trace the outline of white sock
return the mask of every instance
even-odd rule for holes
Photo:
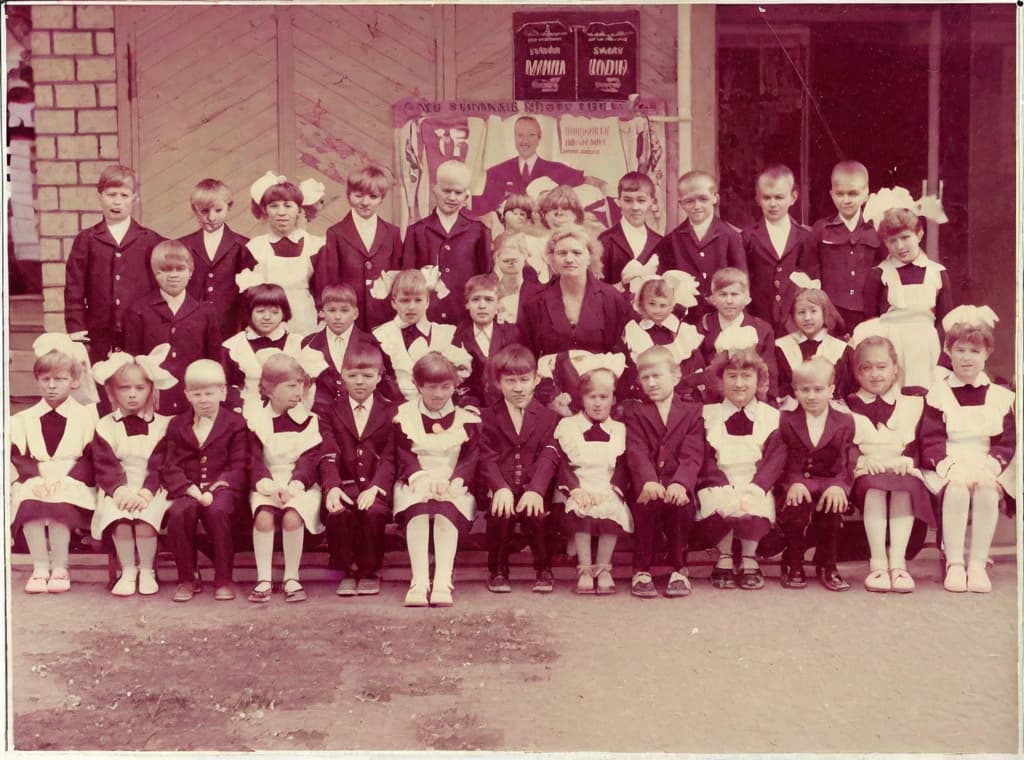
[[[596,564],[603,565],[611,565],[614,551],[617,540],[616,534],[603,534],[598,536],[598,542],[596,556]]]
[[[141,536],[136,533],[135,542],[138,551],[139,561],[139,568],[151,571],[154,567],[158,544],[158,540],[156,535],[148,536]]]
[[[70,539],[70,529],[67,525],[55,521],[51,521],[48,528],[52,567],[55,569],[67,569]]]
[[[866,491],[863,508],[864,526],[870,550],[870,567],[871,571],[887,569],[886,546],[887,512],[886,493],[876,488],[871,488]]]
[[[50,564],[46,533],[46,524],[44,520],[34,520],[24,523],[23,530],[25,539],[33,565],[33,574],[49,574]]]
[[[283,529],[282,534],[282,545],[284,557],[284,578],[299,580],[299,569],[302,555],[304,534],[304,527],[292,529]]]
[[[724,569],[732,569],[734,566],[734,559],[732,555],[733,531],[731,530],[718,542],[717,547],[720,553],[720,556],[714,567]]]
[[[582,567],[588,567],[592,565],[592,546],[591,535],[588,533],[574,533],[574,543],[578,560],[578,564]]]
[[[131,524],[123,522],[115,526],[112,536],[112,539],[117,557],[122,569],[136,566],[135,545],[135,541]]]
[[[257,569],[257,579],[260,581],[271,581],[274,535],[274,531],[259,531],[254,528],[253,533],[253,542],[254,552]]]
[[[942,505],[942,521],[943,543],[947,564],[964,564],[964,557],[965,538],[970,500],[970,494],[965,486],[957,484],[949,484],[944,494]]]
[[[978,566],[984,566],[988,558],[997,524],[999,515],[998,507],[999,501],[999,495],[997,489],[992,486],[977,486],[973,494],[972,505],[972,520],[970,554],[970,564]]]
[[[889,521],[890,544],[889,555],[889,566],[893,568],[906,569],[906,551],[914,523],[914,517],[912,509],[910,493],[906,491],[895,491],[890,494]]]
[[[434,589],[445,589],[452,586],[453,567],[458,543],[458,529],[446,518],[439,515],[434,518],[433,530],[435,555]]]
[[[413,585],[420,585],[424,586],[428,583],[429,575],[429,558],[428,553],[430,522],[429,515],[417,515],[409,520],[406,526],[406,534],[407,550],[409,555],[412,577],[411,581]]]

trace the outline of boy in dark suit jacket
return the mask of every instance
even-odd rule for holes
[[[198,301],[185,290],[193,271],[193,259],[187,248],[179,241],[167,240],[156,245],[152,254],[152,269],[159,285],[158,290],[137,300],[131,311],[125,332],[125,348],[132,355],[147,354],[158,345],[168,342],[170,350],[162,366],[178,380],[178,384],[159,393],[157,410],[160,414],[175,415],[184,412],[188,406],[185,395],[183,380],[186,368],[194,361],[204,358],[213,359],[219,358],[221,351],[221,340],[215,311],[211,304]]]
[[[231,190],[222,182],[215,179],[203,179],[193,189],[190,199],[191,208],[200,224],[200,229],[180,239],[193,256],[194,269],[187,290],[195,299],[213,305],[218,315],[219,331],[223,339],[233,335],[248,323],[240,316],[240,294],[234,276],[247,267],[244,256],[248,239],[232,230],[224,222],[233,205]]]
[[[696,502],[695,484],[704,456],[704,437],[700,406],[680,400],[674,391],[681,378],[679,367],[670,351],[663,346],[654,346],[643,352],[637,359],[639,382],[646,396],[645,401],[629,400],[623,403],[627,438],[626,458],[633,486],[633,499],[630,503],[635,525],[635,542],[631,593],[644,599],[657,596],[651,573],[655,532],[660,525],[664,530],[668,541],[669,562],[674,568],[665,590],[666,597],[688,596],[692,589],[686,565],[686,549],[695,517]]]
[[[166,436],[167,454],[161,474],[161,482],[172,502],[166,514],[167,539],[178,570],[178,584],[173,599],[178,602],[188,601],[199,588],[195,567],[195,536],[197,524],[201,520],[211,541],[215,574],[215,600],[231,600],[236,596],[232,583],[233,550],[231,524],[233,511],[248,489],[249,471],[249,430],[243,417],[222,405],[226,398],[226,383],[223,368],[213,360],[202,359],[187,367],[184,379],[187,399],[193,408],[175,417],[169,424]]]
[[[378,574],[383,562],[385,528],[391,514],[391,498],[395,477],[395,427],[393,423],[395,407],[375,391],[383,373],[383,357],[377,345],[362,342],[349,344],[340,375],[346,391],[320,416],[325,455],[320,463],[321,487],[326,496],[322,509],[330,554],[330,567],[342,571],[342,577],[336,593],[341,596],[378,594],[380,589]],[[351,575],[354,561],[357,574]]]
[[[763,212],[763,218],[742,232],[742,236],[751,290],[750,314],[770,323],[776,335],[786,335],[786,321],[796,289],[789,277],[806,258],[804,247],[810,242],[810,230],[792,219],[788,212],[798,197],[792,172],[788,167],[778,165],[766,169],[758,176],[756,190],[757,201]]]
[[[749,278],[745,272],[734,268],[726,268],[715,272],[712,278],[711,295],[708,299],[716,311],[704,315],[697,327],[704,339],[701,348],[706,365],[710,365],[717,351],[715,343],[724,330],[733,327],[751,327],[756,331],[757,339],[755,350],[768,366],[769,378],[768,399],[775,399],[777,395],[778,373],[774,333],[769,323],[746,313],[745,308],[750,301],[749,288]],[[721,394],[708,387],[703,400],[708,403],[721,401]]]
[[[156,233],[139,225],[131,216],[131,209],[138,196],[138,184],[133,169],[114,164],[103,170],[96,185],[104,220],[79,233],[74,242],[66,264],[65,303],[65,326],[68,333],[87,332],[90,361],[94,363],[106,359],[112,349],[124,349],[124,332],[129,311],[137,297],[153,290],[157,286],[150,268],[150,256],[153,249],[163,238]]]
[[[679,207],[687,214],[687,219],[659,242],[650,254],[659,256],[658,273],[674,269],[690,273],[698,281],[701,296],[696,307],[688,311],[687,318],[693,324],[712,309],[705,300],[711,291],[711,278],[714,272],[726,267],[733,267],[747,271],[742,239],[738,230],[713,215],[718,202],[717,181],[711,174],[701,171],[689,171],[679,178]]]
[[[602,281],[622,289],[622,268],[632,260],[646,261],[663,237],[646,225],[646,218],[655,200],[655,186],[647,175],[639,172],[629,172],[621,177],[618,184],[618,201],[622,214],[620,221],[600,234],[599,240],[603,248],[602,261],[603,268]]]
[[[484,490],[492,494],[487,520],[489,590],[498,593],[509,592],[509,539],[516,522],[521,524],[531,547],[536,580],[532,590],[537,593],[550,593],[554,588],[545,535],[545,500],[549,498],[552,481],[561,461],[553,435],[560,416],[533,398],[533,391],[537,384],[536,361],[529,349],[519,344],[509,344],[492,357],[489,374],[503,397],[483,411],[479,476]]]
[[[323,329],[302,338],[303,350],[319,351],[328,367],[316,378],[312,411],[323,416],[338,405],[346,392],[341,372],[348,353],[358,346],[380,347],[377,340],[371,335],[363,331],[355,324],[359,315],[356,291],[346,283],[326,286],[320,295],[321,306],[319,315],[326,325]],[[393,402],[399,400],[397,385],[386,381],[381,390],[386,399]]]
[[[837,208],[837,215],[818,220],[812,227],[810,241],[804,252],[804,261],[798,263],[798,269],[807,273],[813,279],[820,279],[822,289],[827,293],[838,310],[849,334],[865,319],[864,288],[871,270],[886,257],[887,251],[872,224],[863,219],[862,208],[868,197],[868,171],[864,165],[856,161],[842,161],[834,167],[831,177],[831,197]]]
[[[483,223],[459,213],[469,196],[470,170],[462,161],[449,160],[439,165],[433,190],[436,205],[434,212],[410,226],[407,231],[403,251],[403,269],[421,268],[430,265],[437,266],[439,277],[449,292],[445,298],[432,297],[427,316],[431,321],[457,325],[462,313],[462,296],[466,283],[472,275],[493,272],[489,231]]]
[[[498,277],[491,273],[470,277],[465,286],[466,309],[469,313],[469,320],[462,322],[456,330],[453,340],[454,345],[463,347],[472,357],[472,368],[470,376],[463,382],[458,390],[460,405],[490,406],[500,400],[501,393],[491,380],[488,368],[490,359],[507,345],[519,342],[519,330],[515,324],[496,321],[500,292]]]
[[[383,271],[402,268],[402,243],[399,228],[379,218],[378,212],[393,181],[391,175],[385,168],[373,164],[358,168],[346,177],[346,195],[351,210],[343,219],[328,229],[324,246],[317,260],[317,283],[326,286],[342,283],[349,285],[355,293],[358,313],[357,326],[366,333],[395,316],[387,300],[374,299],[370,294],[371,285]],[[323,287],[315,289],[318,294]]]
[[[783,555],[781,584],[787,588],[802,588],[807,585],[802,563],[806,546],[805,532],[809,522],[816,538],[815,563],[819,580],[827,590],[844,591],[851,588],[837,570],[837,542],[842,513],[846,512],[857,453],[853,440],[855,429],[853,417],[832,408],[830,404],[834,391],[834,366],[823,357],[813,357],[793,372],[794,392],[801,409],[781,413],[779,433],[785,446],[786,462],[780,482],[780,506],[777,523],[786,540],[786,549]]]

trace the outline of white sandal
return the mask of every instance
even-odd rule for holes
[[[914,580],[905,567],[898,567],[890,569],[890,575],[892,591],[896,593],[912,593],[915,589],[916,585]]]
[[[864,579],[864,585],[866,589],[871,592],[884,593],[891,591],[893,588],[889,572],[884,569],[879,569],[870,572]]]

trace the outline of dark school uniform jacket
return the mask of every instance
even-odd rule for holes
[[[778,374],[774,333],[769,323],[762,319],[744,313],[740,326],[753,326],[757,334],[757,342],[754,348],[756,352],[767,364],[769,373],[768,399],[777,398]],[[705,337],[701,347],[706,364],[710,365],[716,354],[715,343],[722,331],[721,325],[717,311],[713,311],[704,315],[698,325],[698,331]],[[720,400],[717,395],[714,400]]]
[[[520,332],[516,324],[493,322],[489,350],[485,357],[475,337],[475,325],[470,321],[461,323],[457,328],[452,341],[454,345],[463,347],[472,357],[472,367],[470,376],[462,382],[458,390],[461,405],[489,406],[502,397],[500,391],[491,380],[489,369],[489,359],[507,345],[520,342]]]
[[[658,242],[650,254],[659,256],[658,273],[668,270],[679,270],[689,273],[697,280],[699,287],[698,304],[688,311],[687,318],[693,323],[712,309],[706,300],[710,293],[712,275],[718,270],[727,267],[733,267],[746,271],[747,267],[742,238],[739,232],[716,216],[710,224],[703,239],[698,241],[689,220],[685,221]]]
[[[183,496],[192,484],[204,491],[217,484],[231,489],[240,495],[249,488],[250,440],[249,429],[243,417],[222,405],[206,440],[201,446],[198,442],[193,429],[194,413],[191,408],[170,421],[166,435],[166,456],[161,473],[161,481],[171,499]]]
[[[493,272],[493,263],[489,231],[486,226],[460,212],[450,232],[445,231],[435,210],[408,228],[403,248],[403,269],[418,268],[430,265],[438,265],[440,277],[450,293],[442,300],[432,295],[427,317],[432,321],[456,325],[465,313],[464,285],[471,276]]]
[[[473,211],[479,215],[496,209],[505,198],[512,194],[524,194],[529,181],[542,177],[548,177],[558,185],[568,185],[573,187],[583,184],[584,178],[583,172],[560,162],[547,160],[537,155],[528,181],[524,180],[520,168],[521,157],[516,156],[493,166],[486,170],[485,188],[482,195],[473,197]]]
[[[136,301],[127,324],[124,341],[127,352],[133,355],[149,353],[155,346],[165,343],[170,344],[170,351],[162,366],[179,381],[176,385],[160,392],[157,411],[162,414],[173,415],[183,413],[188,407],[184,392],[184,373],[190,363],[202,358],[219,360],[222,352],[217,315],[212,304],[198,301],[187,293],[177,313],[172,313],[161,292],[157,290]]]
[[[76,235],[66,264],[65,301],[65,325],[68,332],[96,329],[108,329],[114,332],[114,347],[120,347],[130,308],[138,297],[155,289],[157,284],[151,270],[150,261],[153,248],[165,238],[155,232],[141,226],[133,218],[120,244],[116,243],[104,220]]]
[[[328,327],[303,337],[301,345],[304,349],[308,347],[321,353],[328,367],[315,379],[315,390],[312,411],[321,415],[338,404],[345,392],[345,386],[341,374],[342,367],[335,366],[329,347]],[[370,334],[353,325],[346,346],[346,357],[357,343],[380,349],[378,341]],[[386,376],[386,372],[382,372],[381,382],[378,391],[391,401],[396,402],[402,398],[393,380]]]
[[[838,486],[848,495],[852,486],[854,465],[858,456],[858,450],[853,442],[855,427],[853,416],[829,407],[823,433],[817,445],[811,444],[806,421],[806,414],[803,409],[781,412],[778,431],[785,448],[785,464],[779,484],[785,490],[797,482],[806,483],[817,480],[816,486],[822,491],[833,486]]]
[[[377,300],[370,295],[371,285],[383,271],[403,268],[403,255],[402,242],[399,228],[377,217],[376,234],[368,251],[356,228],[350,211],[345,217],[327,230],[324,246],[317,259],[318,270],[315,275],[316,303],[320,306],[322,288],[327,285],[346,284],[352,287],[356,294],[359,313],[356,324],[362,330],[368,332],[395,316],[389,299]]]
[[[764,217],[741,233],[750,283],[751,302],[748,307],[751,314],[769,323],[777,334],[785,334],[785,325],[797,289],[790,279],[790,275],[797,270],[802,259],[806,260],[804,249],[811,239],[811,229],[798,223],[790,217],[791,226],[782,255],[778,255],[769,235]]]
[[[602,281],[613,285],[622,281],[622,268],[635,258],[640,261],[647,261],[658,243],[663,239],[661,235],[647,226],[647,239],[643,250],[638,256],[634,256],[633,251],[625,236],[621,221],[601,233],[598,239],[603,248],[602,259],[603,268]]]
[[[479,474],[481,490],[492,494],[503,488],[509,488],[517,499],[526,491],[533,491],[546,498],[550,492],[553,479],[559,468],[561,454],[554,438],[554,430],[562,417],[533,398],[525,408],[520,432],[516,433],[505,400],[501,398],[482,412],[482,431],[480,451]]]
[[[395,453],[396,427],[393,422],[396,408],[379,393],[375,393],[362,435],[358,434],[352,409],[347,394],[342,394],[328,411],[320,413],[323,450],[320,465],[321,486],[325,494],[333,487],[339,487],[353,502],[361,492],[372,486],[380,488],[376,499],[389,506],[396,475]]]
[[[207,254],[204,242],[204,231],[200,229],[179,239],[191,252],[194,265],[194,271],[186,288],[187,292],[199,301],[211,304],[217,314],[219,332],[224,339],[235,333],[245,325],[241,313],[240,293],[234,276],[247,267],[244,262],[245,248],[248,239],[224,225],[222,236],[212,261]]]
[[[852,232],[846,227],[840,216],[836,215],[816,221],[811,230],[811,238],[804,251],[804,260],[797,265],[797,269],[806,273],[813,279],[820,279],[824,291],[829,295],[835,306],[854,312],[864,312],[864,289],[870,270],[886,257],[886,251],[873,225],[861,218]]]
[[[646,482],[654,482],[667,486],[677,482],[685,488],[691,504],[695,504],[695,486],[704,456],[704,431],[700,405],[683,401],[673,396],[666,425],[662,420],[656,405],[648,400],[630,400],[623,403],[624,422],[626,426],[626,457],[633,488],[633,498],[637,498]]]

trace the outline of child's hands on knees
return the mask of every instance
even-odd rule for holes
[[[211,505],[213,501],[213,494],[208,491],[203,491],[200,495],[199,499],[197,501],[203,506],[207,507]]]
[[[877,475],[881,474],[887,470],[886,465],[877,459],[865,456],[861,456],[857,463],[856,470],[858,474]]]
[[[332,487],[327,494],[325,502],[325,507],[329,514],[333,514],[342,510],[345,504],[351,505],[353,501],[338,487]]]
[[[914,465],[913,460],[909,457],[900,456],[897,460],[893,462],[889,469],[893,473],[897,475],[907,475]]]
[[[656,500],[661,500],[665,499],[666,491],[665,487],[660,483],[652,481],[645,482],[637,499],[638,504],[644,504]]]
[[[672,483],[665,490],[665,501],[670,504],[678,506],[685,506],[690,500],[685,488],[682,484]]]
[[[803,483],[798,482],[791,485],[787,492],[785,502],[785,506],[795,506],[811,500],[811,496],[809,491]]]
[[[520,499],[516,507],[516,511],[521,513],[524,512],[528,517],[541,516],[544,512],[544,504],[542,495],[534,491],[526,491]]]
[[[848,502],[846,494],[840,486],[831,486],[824,491],[816,507],[816,511],[823,511],[827,513],[846,513]]]
[[[360,493],[357,497],[356,505],[358,510],[365,511],[372,507],[376,499],[379,490],[380,490],[378,486],[371,486]]]
[[[495,517],[508,517],[512,516],[514,508],[514,497],[512,491],[507,488],[501,488],[493,494],[492,501],[491,510]]]
[[[578,509],[583,512],[587,512],[597,504],[597,500],[595,495],[578,487],[571,491],[570,497],[575,503]]]

